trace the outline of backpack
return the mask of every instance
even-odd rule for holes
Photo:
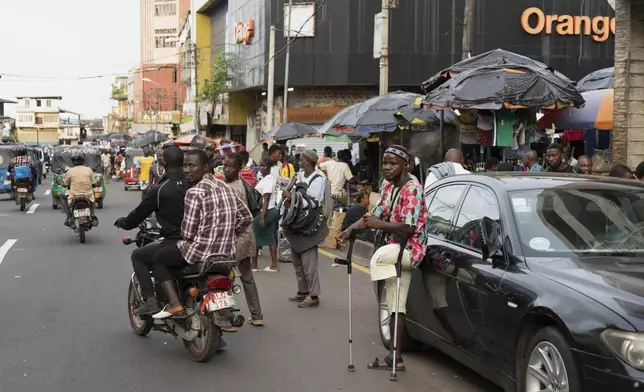
[[[13,168],[13,175],[15,179],[26,179],[30,178],[32,173],[30,167],[25,165],[20,165],[22,166],[17,166]]]
[[[249,209],[253,217],[259,215],[263,207],[263,195],[253,187],[245,181],[246,180],[241,179],[246,193],[246,197]]]
[[[331,186],[329,181],[327,177],[322,176],[318,174],[315,174],[309,183],[313,183],[318,177],[323,179],[325,181],[325,185],[324,200],[319,201],[321,207],[327,218],[331,216],[333,212],[333,200],[331,194]]]

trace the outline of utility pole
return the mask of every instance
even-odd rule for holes
[[[267,100],[268,101],[267,108],[267,127],[269,132],[273,127],[274,119],[274,101],[275,67],[275,46],[276,30],[274,25],[270,26],[269,45],[268,85]]]
[[[284,82],[284,92],[283,115],[283,122],[281,123],[286,123],[288,120],[288,92],[290,60],[291,38],[292,0],[289,0],[288,16],[286,32],[287,32],[286,55],[285,75]]]
[[[379,83],[380,89],[379,93],[381,96],[387,94],[389,89],[389,28],[390,10],[396,8],[398,0],[382,0],[381,21],[381,38],[380,61],[380,79]]]
[[[464,25],[463,34],[463,54],[462,58],[463,60],[471,57],[473,50],[473,28],[474,18],[475,0],[466,0],[465,5]]]
[[[191,43],[192,56],[193,60],[194,74],[194,90],[193,95],[195,98],[199,96],[198,73],[198,51],[196,43]],[[195,132],[199,133],[200,125],[200,110],[198,100],[194,98],[195,110],[194,122],[195,126]]]

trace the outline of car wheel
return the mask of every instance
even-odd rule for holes
[[[389,350],[391,349],[391,342],[393,331],[390,327],[390,317],[391,315],[388,309],[387,302],[387,286],[384,279],[378,282],[378,317],[379,329],[381,340],[385,348]],[[405,335],[402,344],[402,352],[412,352],[418,350],[421,344],[413,338],[405,331]]]
[[[530,341],[521,363],[519,382],[519,391],[523,392],[552,391],[580,392],[579,380],[569,344],[564,336],[555,327],[546,327],[539,330]]]

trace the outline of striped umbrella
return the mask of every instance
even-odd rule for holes
[[[613,130],[613,111],[614,89],[606,89],[585,92],[581,94],[586,102],[584,107],[580,108],[570,107],[548,113],[539,120],[538,125],[540,128],[571,129],[588,129]]]

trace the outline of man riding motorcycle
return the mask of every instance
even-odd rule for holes
[[[125,230],[131,230],[135,228],[154,212],[161,227],[160,234],[165,239],[161,242],[154,242],[133,251],[131,258],[135,274],[139,282],[144,303],[133,311],[135,315],[148,315],[157,313],[161,308],[155,296],[150,271],[154,269],[154,261],[159,259],[156,253],[163,253],[168,245],[181,240],[181,227],[184,215],[184,200],[189,184],[182,170],[183,160],[183,152],[178,146],[169,146],[163,153],[165,164],[165,175],[151,188],[139,205],[126,217],[118,218],[114,225]]]
[[[85,155],[83,151],[73,151],[71,159],[74,166],[65,173],[64,182],[67,191],[60,195],[62,209],[66,215],[66,220],[65,225],[72,227],[74,220],[69,205],[75,196],[83,195],[91,201],[91,218],[93,222],[97,221],[94,211],[93,204],[95,200],[93,188],[94,178],[94,174],[91,168],[84,166],[85,160]]]
[[[8,173],[13,174],[13,168],[21,166],[27,166],[30,168],[32,175],[32,180],[37,177],[37,170],[35,165],[28,155],[27,150],[24,146],[18,146],[13,149],[14,156],[11,159],[8,166]],[[12,190],[14,183],[14,177],[12,174],[11,180]]]

